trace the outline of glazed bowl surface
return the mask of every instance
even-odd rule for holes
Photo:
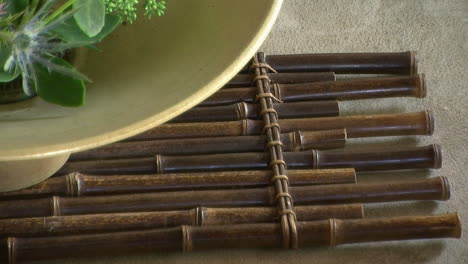
[[[167,13],[163,16],[149,20],[141,19],[134,23],[122,26],[98,46],[101,52],[88,51],[86,56],[79,57],[78,65],[82,71],[90,77],[93,82],[88,85],[85,105],[78,108],[64,108],[49,104],[37,98],[19,103],[0,105],[0,191],[2,187],[2,164],[4,170],[8,170],[7,161],[16,161],[48,158],[97,147],[135,135],[163,123],[193,107],[216,91],[231,78],[245,65],[258,49],[270,30],[280,10],[282,0],[201,0],[193,1],[175,0],[167,2]]]

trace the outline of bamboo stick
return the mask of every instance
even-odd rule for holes
[[[280,248],[282,244],[281,227],[279,223],[261,224],[250,224],[207,226],[196,227],[183,225],[179,227],[162,229],[67,236],[34,238],[10,237],[0,242],[0,250],[10,254],[4,254],[1,261],[10,264],[33,260],[70,257],[78,256],[128,254],[156,252],[165,252],[174,250],[193,251],[222,248]],[[456,213],[430,216],[411,216],[365,219],[333,219],[317,221],[297,222],[298,244],[300,248],[315,246],[332,246],[353,243],[400,240],[446,238],[459,238],[461,234],[460,221]]]
[[[98,148],[72,154],[68,160],[82,160],[103,159],[144,157],[153,156],[157,154],[172,155],[191,155],[221,153],[249,152],[264,151],[265,145],[268,141],[266,136],[233,136],[229,137],[216,137],[196,138],[153,140],[122,142],[115,143]],[[334,129],[336,130],[312,131],[300,131],[283,134],[280,137],[284,151],[300,151],[314,149],[328,149],[344,147],[346,143],[346,133],[345,129]]]
[[[321,81],[332,81],[336,80],[336,75],[332,72],[300,72],[296,73],[268,73],[268,77],[270,78],[272,82],[277,83],[291,84],[294,83],[307,83]],[[224,88],[245,87],[254,85],[254,75],[250,74],[244,74],[240,73],[242,74],[238,74],[225,85]]]
[[[139,174],[207,171],[240,170],[248,170],[267,169],[271,157],[266,153],[256,153],[236,153],[183,156],[171,156],[159,155],[149,158],[77,161],[67,162],[56,174],[61,175],[74,172],[105,175],[114,174]],[[354,168],[358,171],[396,170],[426,168],[440,168],[442,161],[440,146],[436,145],[420,146],[397,149],[393,148],[378,150],[315,150],[303,152],[284,152],[284,159],[290,169],[319,168]]]
[[[63,235],[104,232],[125,231],[140,229],[161,228],[173,227],[183,225],[201,226],[210,225],[238,224],[255,223],[267,223],[274,222],[278,215],[277,209],[272,207],[215,208],[198,207],[188,210],[127,213],[83,215],[42,217],[7,219],[0,219],[0,238],[11,236],[31,237]],[[307,221],[322,220],[332,218],[347,219],[363,217],[363,206],[360,204],[350,204],[346,205],[306,206],[298,206],[294,208],[298,221]]]
[[[195,122],[236,121],[234,120],[253,119],[261,119],[258,114],[257,105],[248,103],[241,102],[236,104],[207,107],[196,107],[178,116],[170,121],[172,123]],[[304,101],[306,102],[280,103],[274,105],[279,117],[283,119],[294,118],[319,117],[334,116],[339,116],[339,106],[337,101]]]
[[[107,196],[55,197],[27,200],[0,201],[0,218],[14,218],[90,214],[149,211],[189,209],[199,206],[216,207],[242,207],[275,205],[276,201],[274,188],[270,187],[247,189],[180,191],[128,194]],[[310,186],[293,186],[288,189],[296,205],[310,205],[356,203],[370,203],[394,201],[419,200],[447,200],[450,195],[448,180],[444,177],[437,177],[428,179],[408,180],[393,182],[350,184],[314,185]]]
[[[419,75],[370,78],[348,79],[333,81],[296,84],[276,84],[271,88],[274,88],[272,93],[280,100],[287,102],[317,100],[350,100],[380,98],[391,97],[415,97],[420,98],[425,97],[426,93],[424,75],[420,74]],[[246,87],[244,88],[222,89],[208,98],[199,105],[202,106],[207,106],[233,104],[240,102],[246,102],[250,103],[256,101],[257,92],[256,87]]]
[[[278,72],[323,72],[328,71],[340,74],[404,74],[411,75],[417,73],[417,61],[415,57],[415,52],[410,51],[406,52],[374,53],[334,53],[312,54],[267,55],[266,62]],[[247,72],[250,65],[247,65],[241,72]]]
[[[310,118],[277,120],[283,134],[295,131],[314,131],[340,129],[346,129],[348,138],[365,137],[390,136],[409,135],[432,135],[434,128],[434,123],[432,115],[428,110],[422,112],[391,114],[367,115]],[[241,120],[243,121],[190,123],[163,124],[134,137],[130,140],[140,140],[182,138],[229,136],[260,135],[264,126],[262,120]]]
[[[73,196],[94,195],[162,191],[223,188],[244,187],[257,187],[268,186],[271,182],[272,172],[267,170],[261,171],[233,171],[190,173],[155,174],[147,175],[119,175],[109,176],[89,175],[78,173],[73,173],[63,176],[50,178],[35,186],[18,191],[6,192],[0,193],[0,199],[19,199],[57,195],[58,196]],[[289,183],[294,186],[307,185],[332,184],[347,183],[356,183],[356,174],[354,169],[317,169],[313,170],[288,170]]]

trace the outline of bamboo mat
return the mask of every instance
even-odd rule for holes
[[[360,182],[373,182],[383,180],[398,180],[410,177],[414,179],[442,175],[448,176],[451,183],[452,198],[442,204],[429,201],[389,203],[365,206],[368,217],[407,215],[424,215],[458,210],[463,220],[467,218],[465,182],[464,173],[467,169],[465,159],[467,146],[464,137],[467,125],[464,114],[468,109],[462,98],[467,96],[464,88],[468,80],[465,73],[467,66],[466,51],[466,25],[463,21],[468,7],[465,1],[350,1],[319,1],[295,0],[285,2],[276,25],[262,48],[267,54],[325,52],[397,51],[409,49],[418,51],[421,71],[425,73],[430,96],[416,103],[412,98],[369,100],[354,102],[341,102],[340,107],[345,114],[368,114],[406,112],[416,112],[428,109],[433,111],[436,123],[434,137],[376,138],[363,140],[357,139],[346,147],[353,148],[362,143],[377,147],[439,143],[443,148],[444,160],[442,169],[412,171],[410,176],[405,172],[362,172],[357,175]],[[461,240],[393,242],[345,246],[331,250],[327,248],[277,252],[273,250],[221,250],[209,252],[193,252],[188,255],[179,253],[154,253],[149,255],[90,258],[69,260],[45,261],[40,263],[228,263],[282,263],[286,262],[303,263],[373,263],[377,261],[383,263],[464,263],[468,261],[466,236],[462,236]]]
[[[421,169],[439,169],[442,165],[442,149],[438,144],[372,149],[364,145],[349,150],[342,147],[356,139],[395,136],[431,136],[434,131],[434,120],[431,111],[369,115],[341,115],[339,101],[402,97],[424,98],[428,95],[424,74],[418,74],[415,52],[278,55],[267,56],[259,51],[246,68],[222,89],[195,108],[168,123],[126,140],[95,149],[73,154],[65,165],[51,178],[31,188],[0,194],[0,230],[5,254],[0,260],[10,263],[20,263],[32,260],[97,255],[132,254],[171,250],[187,252],[221,248],[277,248],[292,249],[380,241],[444,238],[459,238],[461,233],[460,220],[456,213],[433,215],[368,218],[362,204],[402,201],[444,201],[450,198],[449,180],[445,177],[357,183],[356,172],[399,171]],[[357,77],[336,80],[336,75],[353,74]],[[358,74],[370,74],[375,76],[361,78]]]

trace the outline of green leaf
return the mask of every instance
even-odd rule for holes
[[[67,20],[63,23],[53,29],[52,33],[56,35],[65,42],[72,44],[82,44],[84,46],[100,42],[109,34],[114,31],[117,26],[122,22],[119,16],[113,15],[106,15],[104,27],[102,29],[98,34],[93,37],[88,36],[80,29],[75,20],[71,18]]]
[[[94,37],[101,31],[104,26],[105,22],[105,5],[103,0],[78,0],[73,4],[73,8],[78,9],[74,15],[75,20],[77,24],[84,33],[90,37]]]
[[[10,72],[11,71],[6,71],[4,70],[4,66],[11,54],[11,47],[9,46],[4,45],[0,45],[0,83],[7,82],[9,82],[15,79],[19,76],[20,72],[16,66],[14,71]]]
[[[85,86],[83,81],[74,79],[56,72],[50,72],[45,68],[39,64],[35,64],[35,67],[37,80],[35,84],[37,93],[41,98],[48,102],[64,106],[73,107],[84,105],[85,93]],[[52,62],[72,69],[73,67],[67,62],[59,58],[55,57]]]
[[[5,1],[7,9],[7,10],[10,15],[13,15],[23,11],[27,8],[29,4],[29,0],[7,0]]]
[[[16,68],[15,67],[15,71],[11,73],[3,70],[4,69],[0,69],[0,83],[5,83],[10,82],[14,80],[20,75],[20,71]]]
[[[87,45],[86,47],[90,50],[98,52],[102,52],[102,50],[98,48],[94,45],[90,44],[92,45]]]

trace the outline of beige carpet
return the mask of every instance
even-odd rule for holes
[[[420,71],[426,74],[428,89],[428,97],[422,100],[414,99],[389,99],[347,102],[342,103],[343,114],[417,111],[431,109],[436,117],[436,133],[431,137],[386,138],[385,142],[404,145],[438,143],[443,147],[443,168],[436,171],[422,171],[359,175],[359,181],[365,181],[446,175],[451,182],[452,198],[446,202],[405,202],[366,207],[367,216],[417,215],[458,211],[466,230],[468,226],[468,140],[468,101],[468,43],[468,0],[423,0],[419,1],[403,0],[314,0],[285,0],[281,14],[271,34],[262,49],[269,54],[290,53],[381,51],[399,51],[414,50],[418,52]],[[396,242],[343,246],[333,249],[323,248],[292,251],[239,250],[189,253],[185,255],[176,253],[125,257],[91,258],[40,263],[111,263],[115,264],[179,263],[297,263],[392,263],[468,263],[468,239],[464,236],[459,240]],[[379,139],[369,143],[375,145],[385,144]]]

